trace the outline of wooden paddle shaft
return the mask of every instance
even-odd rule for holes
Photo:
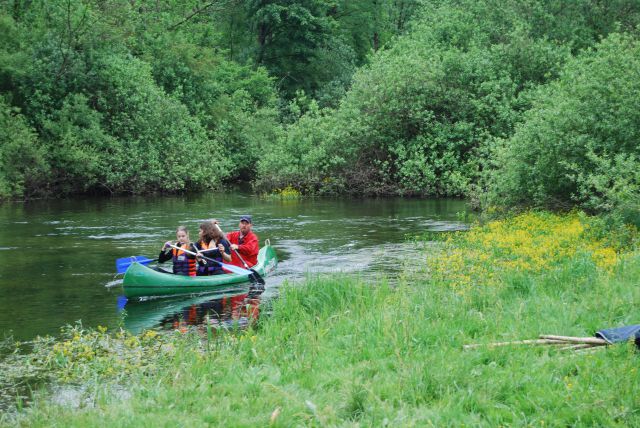
[[[169,246],[173,248],[194,256],[203,258],[204,260],[212,262],[217,264],[223,268],[237,274],[242,275],[249,275],[250,279],[255,273],[255,271],[250,270],[230,264],[226,264],[214,259],[205,256],[199,253],[195,253],[191,251],[172,245]]]
[[[182,251],[186,253],[194,256],[198,256],[204,259],[205,260],[216,263],[221,266],[225,266],[225,264],[219,261],[205,256],[199,253],[195,253],[189,250],[174,245],[170,245],[171,248]]]

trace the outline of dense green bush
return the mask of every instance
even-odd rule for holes
[[[640,205],[640,78],[640,43],[630,36],[614,34],[607,38],[594,49],[569,62],[558,79],[541,88],[535,97],[534,106],[525,116],[525,121],[517,130],[513,137],[505,141],[497,152],[497,170],[491,173],[490,184],[491,193],[490,202],[508,206],[516,204],[551,207],[579,206],[592,211],[618,212],[626,216],[634,216],[637,222]]]
[[[352,86],[337,108],[321,110],[311,107],[266,154],[259,166],[259,186],[266,188],[282,188],[290,185],[310,193],[335,193],[468,196],[476,195],[483,172],[493,161],[494,149],[500,140],[511,137],[524,112],[531,107],[531,98],[537,87],[555,79],[568,59],[585,48],[595,45],[600,38],[619,28],[633,29],[640,21],[640,4],[624,1],[603,4],[597,1],[583,0],[567,5],[561,2],[483,0],[479,1],[426,1],[419,19],[413,22],[410,33],[397,40],[393,46],[373,57],[371,63],[356,73]],[[582,186],[607,187],[602,179],[582,179]],[[631,160],[619,158],[611,168],[624,169]],[[626,198],[622,191],[608,190],[612,198]],[[601,202],[593,200],[590,205],[602,208]]]
[[[559,166],[543,173],[565,169],[543,186],[516,170],[530,170],[531,157],[493,176],[496,163],[503,164],[508,149],[525,136],[512,137],[519,122],[542,123],[546,119],[522,113],[546,96],[536,88],[556,80],[565,63],[613,32],[637,35],[640,5],[636,0],[577,0],[573,2],[532,0],[356,0],[328,2],[316,0],[223,1],[206,3],[196,0],[139,3],[87,0],[36,2],[9,0],[0,2],[0,90],[4,121],[12,124],[3,130],[3,146],[2,198],[93,192],[181,191],[218,187],[234,181],[252,181],[263,190],[292,187],[303,192],[319,194],[343,193],[454,196],[477,196],[494,187],[492,202],[568,206],[576,204],[595,211],[636,212],[637,152],[625,149],[590,150],[582,135],[571,142],[581,148],[558,152]],[[617,120],[628,122],[630,136],[636,123],[632,105],[623,106]],[[593,138],[610,141],[627,138],[597,127]],[[603,73],[599,78],[615,93],[629,89]],[[573,107],[560,98],[553,109],[560,118]],[[612,61],[629,54],[622,50],[609,53]],[[603,107],[616,100],[601,96]],[[520,190],[527,183],[535,183],[536,189]],[[17,154],[16,147],[30,147]]]
[[[154,83],[150,68],[146,63],[132,57],[109,56],[104,59],[98,73],[99,85],[95,93],[97,108],[105,114],[105,128],[120,142],[109,147],[109,163],[107,180],[119,190],[138,192],[145,190],[182,190],[186,188],[200,188],[220,183],[228,168],[226,161],[221,155],[221,147],[208,139],[198,119],[190,116],[186,107],[173,97],[167,95]]]
[[[175,34],[172,38],[153,41],[148,48],[150,62],[155,80],[170,94],[174,96],[189,109],[190,114],[197,118],[206,130],[208,139],[216,143],[217,153],[212,153],[211,162],[216,163],[220,160],[230,160],[224,166],[225,176],[247,180],[252,177],[262,144],[274,140],[272,134],[278,130],[277,96],[272,79],[262,67],[256,69],[227,60],[223,55],[212,50],[205,50],[187,39],[193,35]]]
[[[468,10],[463,6],[446,5],[433,10],[414,26],[411,33],[374,58],[372,64],[356,74],[352,88],[336,110],[311,110],[299,121],[288,128],[288,132],[263,159],[259,169],[259,185],[266,187],[293,185],[305,191],[327,193],[346,191],[365,194],[464,195],[477,178],[492,138],[509,136],[527,102],[525,97],[518,97],[523,91],[554,76],[569,54],[569,50],[548,40],[531,38],[522,27],[527,23],[514,12],[508,18],[492,16],[487,6],[483,11]]]
[[[43,183],[47,170],[47,165],[44,158],[45,153],[33,130],[28,125],[24,117],[16,109],[12,108],[0,96],[0,199],[25,194]]]
[[[109,166],[108,152],[118,144],[117,140],[102,129],[102,115],[89,107],[87,97],[81,94],[71,94],[65,98],[61,109],[52,111],[42,122],[41,138],[48,143],[45,157],[50,169],[47,182],[47,191],[59,191],[64,193],[89,190],[101,185],[108,186],[106,173]]]
[[[13,143],[2,148],[3,157],[12,157],[12,165],[5,162],[1,197],[43,196],[83,192],[120,192],[179,191],[221,187],[224,181],[250,177],[261,147],[278,131],[276,94],[271,77],[263,70],[229,61],[215,47],[218,37],[211,29],[211,24],[196,20],[170,31],[166,29],[183,19],[186,4],[169,4],[152,8],[79,0],[31,3],[11,2],[0,6],[0,95],[4,95],[3,120],[18,119],[12,128],[3,129],[3,138]],[[22,157],[15,157],[16,145],[34,145],[32,151],[24,150]],[[30,170],[28,181],[19,171]]]

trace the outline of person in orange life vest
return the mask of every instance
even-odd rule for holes
[[[162,263],[172,259],[173,263],[173,273],[179,275],[192,276],[196,276],[196,261],[195,256],[186,253],[182,251],[170,247],[172,241],[167,241],[160,252],[157,262]],[[190,251],[194,251],[194,247],[190,242],[188,230],[185,226],[179,226],[176,231],[176,235],[177,241],[176,246],[186,249]]]
[[[200,226],[199,235],[200,239],[196,244],[197,251],[208,258],[216,260],[220,262],[227,263],[231,262],[230,245],[218,228],[210,221],[205,221]],[[217,263],[208,261],[198,256],[196,258],[198,262],[197,275],[200,276],[223,274],[224,272],[221,266]]]
[[[244,215],[240,217],[239,230],[227,234],[227,238],[230,243],[231,250],[236,250],[231,252],[231,264],[241,267],[244,267],[243,263],[238,257],[235,251],[239,253],[243,260],[247,263],[248,267],[251,267],[257,264],[257,258],[259,251],[259,240],[255,233],[252,232],[252,217],[249,215]]]

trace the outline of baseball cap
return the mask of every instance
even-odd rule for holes
[[[245,221],[249,223],[252,223],[252,216],[250,215],[243,215],[240,217],[240,221]]]

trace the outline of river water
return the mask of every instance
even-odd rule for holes
[[[86,326],[124,327],[134,329],[152,327],[170,312],[193,302],[193,298],[126,303],[123,310],[121,275],[115,275],[114,259],[135,255],[156,257],[163,242],[174,238],[176,225],[186,225],[195,239],[199,223],[207,219],[218,218],[224,231],[236,229],[241,214],[253,214],[254,230],[262,242],[268,238],[276,250],[280,263],[275,273],[268,277],[265,296],[275,296],[282,281],[299,281],[309,274],[337,272],[355,273],[365,276],[393,275],[404,263],[423,263],[419,251],[406,238],[427,231],[442,231],[464,229],[465,225],[460,219],[468,208],[461,200],[377,199],[317,199],[285,200],[260,198],[250,194],[237,192],[196,196],[107,198],[39,201],[0,204],[0,334],[23,341],[44,334],[57,335],[61,326],[79,321]]]

